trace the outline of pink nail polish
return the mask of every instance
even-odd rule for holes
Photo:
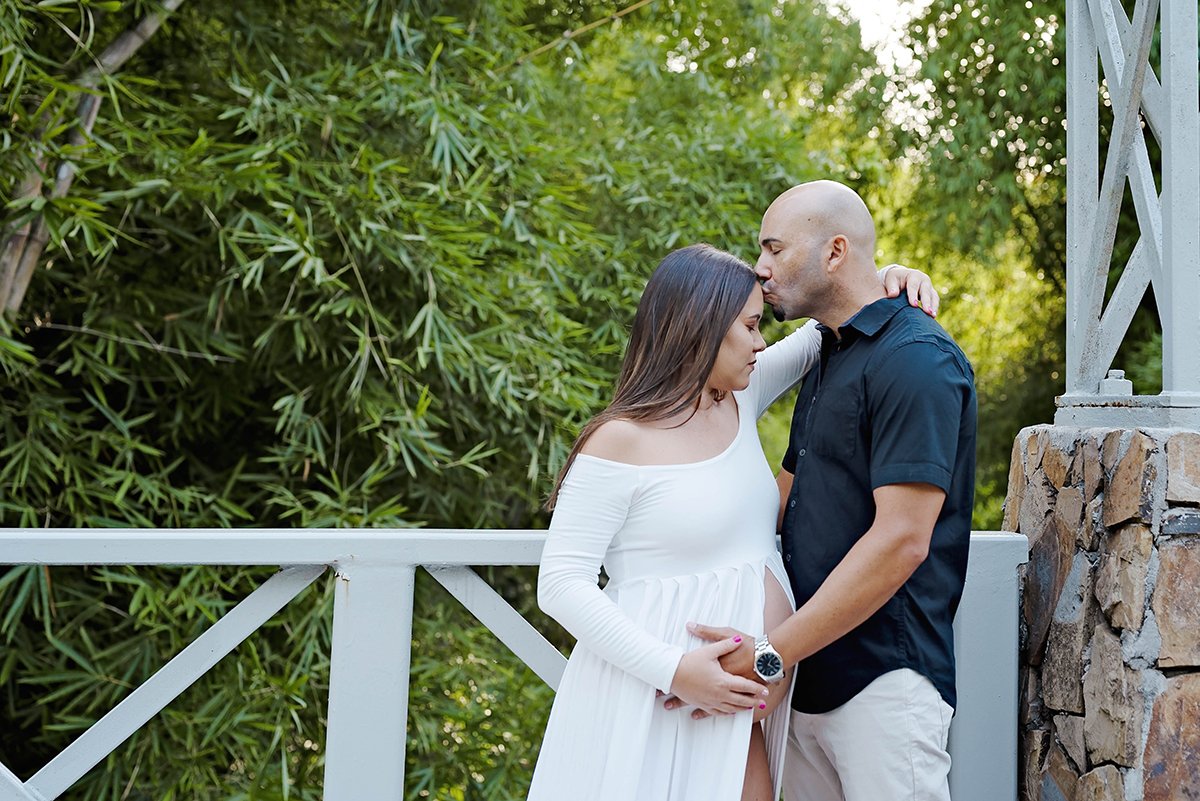
[[[760,703],[759,706],[760,709],[766,709],[766,704],[764,703]]]
[[[739,643],[743,640],[740,636],[736,636],[733,638],[733,642],[738,643]]]

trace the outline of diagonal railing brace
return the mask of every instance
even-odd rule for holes
[[[57,798],[263,624],[325,571],[325,565],[286,567],[256,589],[85,732],[32,777],[25,786],[37,801],[52,801]]]

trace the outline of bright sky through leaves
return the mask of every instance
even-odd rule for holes
[[[859,21],[864,46],[877,52],[883,63],[906,65],[911,58],[911,53],[902,45],[902,36],[907,23],[929,6],[929,0],[830,0],[830,6],[843,8]]]

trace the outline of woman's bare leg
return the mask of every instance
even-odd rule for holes
[[[765,709],[755,709],[749,747],[742,797],[742,801],[773,801],[774,784],[769,770],[763,726],[761,721],[774,711],[786,696],[791,680],[791,676],[771,687]],[[767,568],[764,572],[764,630],[768,631],[788,618],[794,610],[788,596],[771,571]]]
[[[787,594],[769,569],[764,569],[764,630],[769,631],[787,619],[794,611]],[[777,707],[786,696],[790,686],[791,678],[789,670],[789,677],[769,687],[770,694],[766,701],[766,709],[753,709],[755,722],[763,720]]]
[[[755,722],[752,726],[742,796],[742,801],[775,801],[772,797],[774,786],[769,771],[764,735],[761,724]]]

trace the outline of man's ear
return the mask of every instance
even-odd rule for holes
[[[845,235],[837,234],[827,244],[827,258],[826,271],[831,274],[837,271],[845,262],[849,252],[849,242]]]

